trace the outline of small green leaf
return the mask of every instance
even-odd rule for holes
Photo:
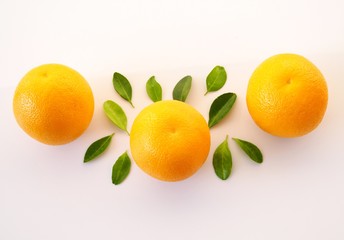
[[[213,156],[213,166],[216,174],[220,179],[225,180],[230,176],[232,167],[232,158],[231,153],[228,146],[228,136],[226,136],[226,138],[216,149]]]
[[[104,152],[108,147],[111,141],[114,134],[114,133],[110,135],[109,135],[98,140],[92,143],[88,148],[85,154],[84,158],[84,162],[88,162],[94,159]]]
[[[178,100],[184,102],[185,102],[186,99],[190,91],[192,83],[192,77],[190,76],[186,76],[180,80],[176,85],[174,88],[173,93],[173,98],[174,100]]]
[[[112,171],[112,183],[116,185],[118,185],[124,181],[128,175],[130,171],[131,165],[131,161],[126,151],[124,154],[123,154],[118,158],[113,166]]]
[[[127,118],[125,113],[121,107],[116,103],[110,100],[108,100],[104,102],[103,107],[104,111],[107,116],[116,126],[125,131],[129,134],[127,130]]]
[[[214,67],[207,77],[206,81],[207,91],[205,94],[205,95],[209,92],[217,91],[218,90],[222,88],[226,82],[227,78],[227,75],[224,67],[220,66],[215,66],[217,67]]]
[[[115,72],[113,76],[113,85],[116,91],[122,98],[126,100],[134,107],[131,100],[132,100],[132,88],[130,83],[126,77],[121,74],[117,72]]]
[[[161,86],[156,80],[154,76],[153,76],[147,81],[146,86],[146,91],[148,95],[153,102],[161,101],[162,99],[162,90]]]
[[[209,128],[213,127],[215,125],[219,122],[228,114],[235,102],[237,97],[235,93],[225,93],[215,99],[212,104],[210,108],[209,115],[209,119],[208,124]]]
[[[257,146],[247,141],[236,138],[232,138],[240,147],[252,160],[258,163],[262,163],[263,161],[263,156],[261,152]]]

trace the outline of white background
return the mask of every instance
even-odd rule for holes
[[[343,154],[344,116],[343,112],[344,96],[344,2],[339,0],[315,1],[296,0],[282,1],[188,1],[184,0],[164,1],[77,1],[1,0],[0,6],[0,240],[36,239],[218,239],[344,239],[344,161]],[[118,156],[129,149],[129,137],[109,122],[102,110],[102,103],[109,98],[118,102],[127,113],[130,127],[135,117],[142,108],[151,103],[145,92],[145,82],[153,74],[163,87],[163,99],[171,99],[172,88],[182,77],[189,74],[193,76],[193,86],[187,102],[195,107],[208,119],[208,110],[212,101],[223,92],[237,92],[238,99],[229,117],[211,130],[212,142],[210,154],[205,164],[195,175],[185,181],[174,183],[161,182],[146,175],[133,163],[131,173],[122,185],[116,186],[111,183],[111,168]],[[286,52],[299,53],[317,65],[327,79],[329,91],[329,105],[323,121],[315,131],[301,138],[283,139],[266,134],[255,125],[247,111],[245,97],[248,80],[255,67],[268,56]],[[16,86],[24,74],[32,68],[45,63],[61,63],[76,69],[89,81],[95,96],[95,114],[90,126],[82,136],[72,143],[61,146],[48,146],[31,139],[18,126],[12,113],[12,98]],[[233,158],[233,173],[227,181],[220,181],[212,170],[212,154],[217,145],[224,140],[226,134],[255,142],[262,150],[265,158],[262,166],[251,162],[231,140],[229,144]],[[83,164],[83,155],[90,143],[112,132],[116,133],[109,149],[102,157],[87,164]],[[206,76],[215,65],[223,65],[228,73],[228,81],[221,91],[204,96]],[[134,109],[117,95],[112,88],[112,75],[115,70],[124,74],[132,83]]]

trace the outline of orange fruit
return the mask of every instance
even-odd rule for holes
[[[256,68],[251,77],[248,84],[246,99],[248,109],[250,114],[257,125],[262,129],[270,134],[282,137],[296,137],[304,135],[315,129],[321,122],[326,111],[328,99],[328,91],[326,82],[323,75],[315,65],[305,58],[299,55],[293,54],[278,54],[267,59]]]
[[[130,145],[133,158],[139,167],[146,173],[155,178],[165,181],[177,181],[185,179],[194,174],[203,164],[207,158],[210,147],[210,132],[207,123],[201,114],[191,106],[183,102],[174,100],[167,100],[154,103],[143,109],[134,120],[130,135]]]
[[[67,143],[72,141],[81,135],[87,128],[92,118],[94,110],[94,100],[91,88],[85,79],[76,71],[66,66],[58,64],[45,64],[37,67],[29,71],[22,79],[19,83],[15,91],[13,101],[13,109],[15,117],[20,127],[29,135],[33,138],[43,143],[51,145],[58,145]]]

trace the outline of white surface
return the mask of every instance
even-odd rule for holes
[[[343,154],[344,26],[343,1],[168,1],[38,1],[1,0],[0,5],[0,143],[1,148],[0,169],[0,240],[36,239],[246,239],[344,239],[344,163]],[[129,148],[129,138],[110,123],[102,112],[102,103],[109,98],[121,104],[127,113],[130,126],[137,113],[150,102],[145,92],[145,82],[153,74],[162,85],[164,99],[170,99],[173,87],[177,81],[187,74],[193,75],[193,86],[187,102],[196,107],[206,118],[211,101],[222,92],[234,91],[239,95],[235,106],[226,121],[212,129],[212,147],[207,161],[197,174],[183,182],[169,183],[157,181],[146,175],[134,164],[127,180],[119,187],[111,183],[111,168],[117,157]],[[327,78],[329,90],[329,106],[323,122],[314,132],[302,138],[290,139],[276,138],[261,131],[250,118],[245,103],[245,91],[250,74],[261,61],[270,56],[281,52],[291,52],[303,55],[315,63]],[[79,139],[67,145],[55,147],[43,145],[28,137],[16,124],[12,111],[12,98],[15,87],[23,75],[34,66],[51,62],[61,63],[76,69],[87,78],[94,92],[96,102],[95,115],[89,128]],[[227,135],[251,140],[262,149],[266,161],[261,165],[254,164],[230,141],[234,164],[232,175],[228,181],[220,181],[213,172],[211,158],[214,149]],[[91,142],[112,132],[117,132],[110,149],[99,159],[87,164],[82,162],[84,152]],[[117,70],[127,76],[133,85],[135,109],[118,97],[112,88],[112,73]],[[225,65],[229,80],[221,91],[204,96],[206,76],[215,65]]]

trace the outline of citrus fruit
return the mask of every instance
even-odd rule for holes
[[[58,145],[67,143],[72,141],[81,135],[87,128],[92,118],[94,110],[94,100],[91,88],[85,79],[76,71],[66,66],[58,64],[46,64],[37,67],[29,71],[22,79],[19,83],[15,91],[13,101],[13,109],[15,117],[20,127],[29,135],[33,138],[43,143],[51,145]]]
[[[183,102],[174,100],[167,100],[154,103],[143,109],[134,120],[130,135],[130,145],[133,158],[139,167],[145,172],[155,178],[165,181],[177,181],[185,179],[194,174],[204,163],[208,155],[210,147],[210,132],[207,123],[201,114],[191,106]]]
[[[328,99],[328,91],[326,82],[320,70],[311,62],[302,56],[295,54],[278,54],[267,59],[256,68],[251,77],[248,84],[246,99],[248,109],[250,114],[255,122],[260,128],[273,135],[284,137],[296,137],[304,135],[315,129],[321,122],[326,111]]]

